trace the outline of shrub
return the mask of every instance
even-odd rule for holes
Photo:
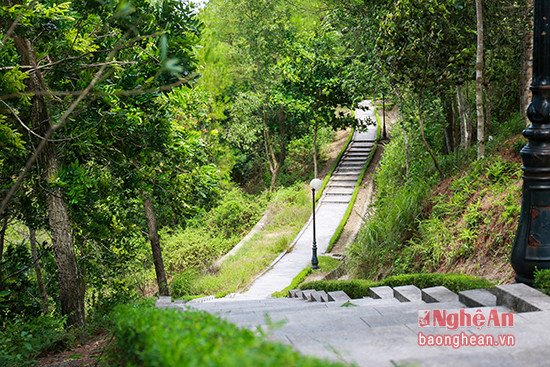
[[[396,287],[406,285],[414,285],[420,288],[424,288],[438,286],[444,286],[454,292],[459,292],[464,290],[492,288],[494,284],[486,279],[460,274],[451,274],[430,273],[426,274],[407,274],[392,276],[377,282],[361,279],[357,279],[346,281],[315,281],[302,284],[299,289],[310,289],[323,290],[327,292],[341,290],[345,292],[352,298],[360,298],[369,295],[369,290],[371,287],[384,286]]]
[[[550,269],[540,269],[536,268],[534,274],[535,281],[533,286],[538,289],[542,292],[548,294],[550,294]]]
[[[40,315],[34,318],[28,318],[24,320],[19,318],[13,319],[6,319],[2,324],[2,328],[0,328],[0,365],[8,367],[30,366],[34,364],[34,359],[39,355],[55,348],[62,344],[65,334],[64,329],[65,319],[49,315]]]
[[[351,273],[364,278],[384,277],[390,275],[393,271],[392,264],[395,257],[394,252],[403,241],[407,239],[412,231],[417,225],[417,219],[421,212],[421,203],[427,192],[426,186],[418,185],[409,185],[396,189],[393,196],[385,198],[384,202],[377,205],[376,211],[362,227],[355,242],[351,245],[349,253],[349,267]]]
[[[205,312],[182,312],[175,310],[160,310],[150,306],[124,305],[115,310],[115,323],[113,332],[116,342],[114,353],[112,354],[113,364],[129,366],[222,366],[227,367],[236,366],[240,367],[283,366],[344,366],[341,364],[322,361],[315,358],[302,356],[288,346],[263,340],[250,331],[242,329]]]

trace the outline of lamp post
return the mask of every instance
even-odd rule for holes
[[[310,182],[310,186],[312,190],[313,214],[312,213],[313,233],[312,258],[311,263],[313,269],[319,269],[318,262],[317,254],[316,237],[316,219],[315,214],[316,208],[315,191],[321,189],[323,184],[321,180],[317,178],[315,178]]]
[[[516,273],[515,280],[529,285],[533,284],[535,266],[540,269],[550,269],[550,2],[545,0],[536,0],[534,7],[533,77],[531,86],[532,94],[532,100],[527,112],[531,125],[523,131],[523,135],[528,139],[528,144],[520,151],[523,163],[523,193],[521,212],[516,236],[511,255],[511,263]]]

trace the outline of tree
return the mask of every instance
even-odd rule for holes
[[[477,43],[476,66],[476,102],[477,122],[478,158],[479,159],[483,158],[485,154],[485,125],[484,110],[483,95],[484,73],[484,43],[483,20],[483,8],[481,0],[475,0],[477,25]]]
[[[77,195],[90,189],[91,185],[63,188],[64,180],[72,180],[66,172],[76,172],[99,155],[107,140],[94,141],[94,132],[113,111],[104,101],[110,96],[128,94],[136,96],[137,104],[156,98],[160,91],[189,82],[193,64],[192,50],[199,33],[199,24],[189,6],[177,1],[167,1],[156,3],[137,1],[133,4],[106,2],[99,6],[88,7],[88,3],[48,2],[34,1],[10,4],[0,9],[1,26],[5,41],[0,53],[3,66],[1,82],[13,93],[2,96],[1,125],[4,134],[12,134],[12,145],[17,146],[18,139],[30,155],[17,180],[3,196],[0,216],[4,217],[8,203],[12,200],[37,159],[46,201],[58,273],[62,314],[68,315],[68,325],[81,326],[84,322],[84,270],[78,267],[73,235],[72,217],[83,216],[74,211],[79,200]],[[27,133],[28,140],[16,134],[17,130]],[[63,137],[54,136],[54,132],[67,134]],[[10,175],[18,174],[16,165]],[[74,120],[79,112],[79,122]],[[71,164],[74,168],[66,171]]]

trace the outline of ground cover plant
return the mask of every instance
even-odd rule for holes
[[[112,364],[130,366],[232,366],[236,367],[241,366],[259,367],[264,366],[316,366],[324,367],[345,365],[340,363],[324,361],[301,355],[290,347],[277,343],[268,342],[253,332],[236,326],[205,312],[183,312],[175,310],[160,310],[150,305],[125,305],[117,308],[114,314],[114,325],[113,332],[116,342],[111,357]]]
[[[427,153],[410,146],[407,152],[405,141],[405,134],[410,142],[414,137],[414,133],[405,131],[405,125],[392,130],[393,140],[386,147],[385,153],[375,178],[378,192],[371,214],[350,249],[347,263],[350,273],[365,279],[379,280],[391,275],[415,272],[454,272],[470,274],[481,274],[496,282],[511,279],[511,269],[508,265],[508,257],[514,237],[520,209],[521,177],[519,150],[524,140],[516,134],[524,127],[520,117],[514,117],[501,124],[501,131],[506,132],[488,144],[486,158],[477,161],[469,154],[440,157],[446,176],[441,180],[426,159],[412,157],[421,157]]]

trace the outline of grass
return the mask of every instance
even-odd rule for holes
[[[228,293],[236,292],[245,289],[254,276],[262,272],[282,252],[288,249],[290,245],[310,216],[310,202],[309,191],[304,184],[279,190],[275,195],[269,209],[270,214],[265,227],[257,233],[238,251],[223,262],[219,269],[213,269],[209,272],[201,273],[190,271],[184,272],[175,277],[172,283],[172,292],[174,297],[179,297],[198,294],[223,296]]]
[[[298,288],[299,285],[305,281],[307,277],[311,274],[320,273],[328,273],[334,270],[342,263],[338,260],[330,256],[318,256],[319,265],[319,269],[314,270],[309,267],[304,269],[292,280],[291,284],[282,290],[274,293],[270,296],[275,297],[286,297],[290,290]]]

